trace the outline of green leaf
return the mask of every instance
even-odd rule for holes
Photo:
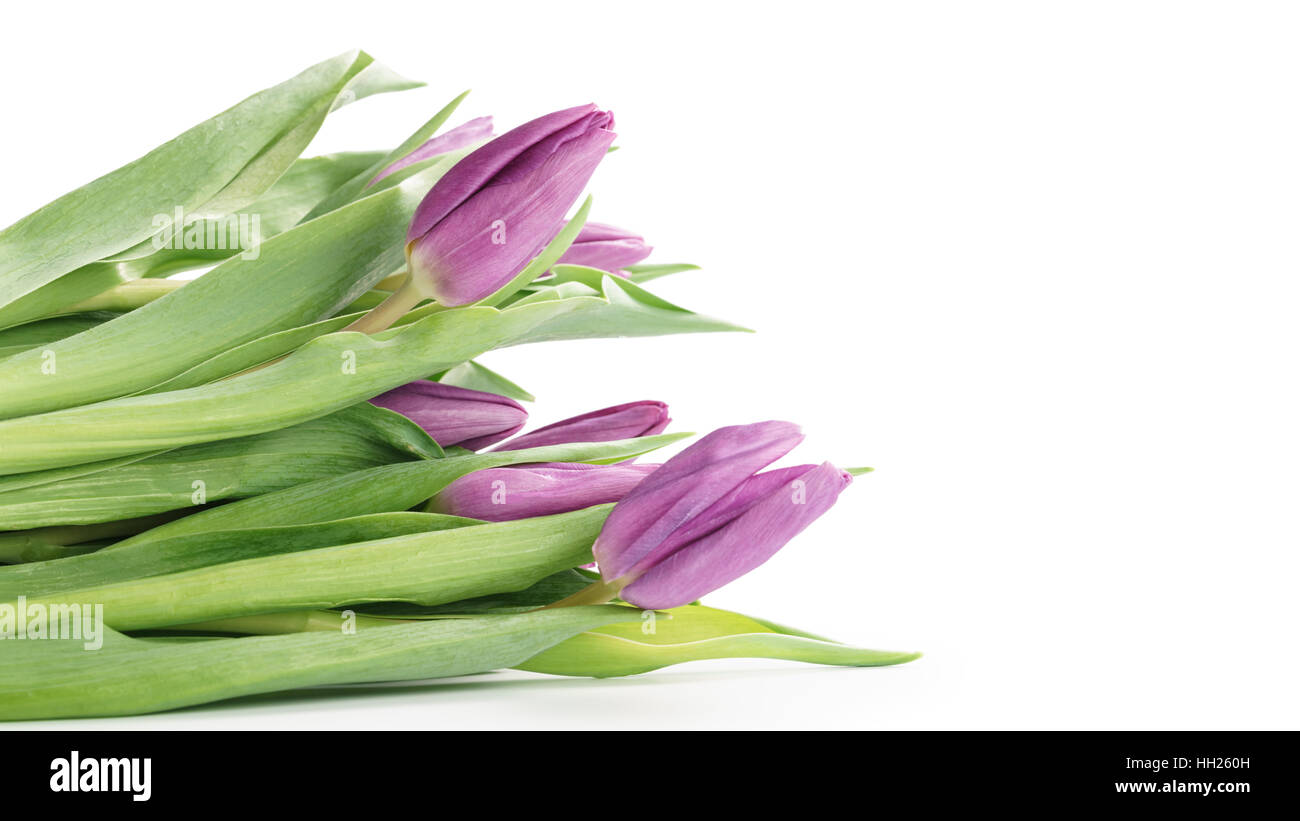
[[[555,675],[605,677],[634,675],[689,661],[728,658],[764,658],[846,666],[886,666],[918,659],[919,653],[881,651],[856,648],[834,642],[779,631],[773,625],[735,613],[699,605],[689,605],[656,614],[646,610],[639,624],[617,624],[585,632],[557,645],[518,665],[518,669]]]
[[[597,269],[566,265],[555,265],[555,283],[513,303],[512,308],[552,301],[567,302],[598,294],[603,299],[578,301],[574,310],[544,322],[511,343],[518,344],[547,341],[604,337],[627,337],[706,332],[749,332],[746,328],[691,312],[659,298],[632,282],[611,275]]]
[[[42,320],[0,330],[0,358],[63,339],[98,325],[117,316],[114,314],[96,312],[82,315],[60,317]]]
[[[105,311],[119,313],[130,311],[149,303],[186,285],[186,280],[152,279],[129,279],[91,297],[56,311],[57,315]]]
[[[79,556],[99,549],[112,541],[87,541],[70,544],[60,544],[57,537],[47,539],[42,531],[22,531],[15,533],[0,533],[0,570],[4,569],[2,565],[40,562]]]
[[[411,619],[434,618],[467,614],[517,612],[526,611],[554,603],[590,585],[591,580],[575,569],[568,569],[546,577],[524,590],[500,593],[433,606],[421,606],[403,602],[381,602],[355,605],[351,608],[362,614],[391,619]]]
[[[0,327],[43,317],[73,313],[99,308],[106,299],[111,310],[129,310],[148,303],[150,283],[138,281],[142,278],[157,278],[217,263],[246,250],[228,240],[223,248],[154,248],[152,239],[103,261],[92,263],[51,282],[0,310]],[[218,236],[217,229],[228,230],[232,220],[246,219],[248,226],[257,225],[254,238],[258,243],[292,228],[324,196],[384,155],[374,151],[336,154],[298,160],[259,200],[232,215],[197,221],[194,228],[202,236]],[[167,294],[165,290],[154,293],[154,298]],[[117,306],[123,295],[131,298]]]
[[[468,389],[492,393],[519,401],[530,402],[535,401],[535,397],[524,389],[500,374],[472,360],[445,371],[436,377],[436,381]]]
[[[172,214],[177,206],[187,213],[210,217],[233,212],[251,203],[283,174],[312,138],[327,114],[338,104],[375,93],[416,87],[414,83],[392,75],[364,52],[349,52],[311,67],[294,78],[259,93],[173,139],[148,154],[60,198],[0,232],[0,306],[8,304],[67,273],[142,242],[161,230],[154,217]]]
[[[279,358],[297,349],[313,339],[341,330],[363,314],[357,313],[339,316],[267,335],[226,350],[172,378],[139,392],[144,395],[196,387],[225,378]]]
[[[347,204],[357,198],[384,189],[368,187],[376,174],[417,148],[433,136],[471,92],[467,90],[456,97],[413,133],[396,148],[375,160],[365,168],[361,169],[313,207],[303,220],[309,220]]]
[[[542,321],[576,308],[578,301],[551,302],[501,311],[480,307],[459,308],[437,313],[410,325],[373,335],[343,331],[314,339],[284,359],[258,370],[215,383],[175,391],[122,398],[39,415],[0,421],[0,475],[112,458],[127,454],[265,432],[312,419],[470,359],[521,336]],[[205,278],[115,322],[124,322],[181,297],[202,284]],[[28,355],[24,354],[0,362],[0,375],[8,365]],[[378,197],[370,197],[349,208],[374,202]],[[71,377],[58,376],[59,386],[67,385]],[[327,222],[329,215],[308,225]]]
[[[448,457],[444,459],[385,466],[357,471],[343,476],[324,479],[205,510],[142,533],[108,548],[115,551],[136,544],[179,535],[253,527],[311,523],[372,513],[404,511],[423,503],[456,479],[468,473],[487,468],[536,462],[573,462],[607,464],[638,456],[691,435],[679,433],[600,443],[579,443]]]
[[[0,494],[18,490],[46,485],[95,473],[122,465],[127,465],[166,452],[160,450],[149,452],[143,452],[113,459],[79,464],[48,470],[0,476]]]
[[[113,521],[193,506],[196,487],[201,487],[206,504],[250,497],[328,477],[385,464],[441,457],[441,449],[416,423],[398,414],[364,402],[321,418],[263,434],[183,447],[125,463],[93,463],[78,475],[69,476],[64,468],[0,478],[0,531]],[[0,532],[0,543],[8,537]]]
[[[64,308],[92,298],[96,295],[126,282],[127,278],[115,263],[93,262],[48,283],[14,300],[0,309],[0,328],[9,328],[64,313]]]
[[[158,514],[89,524],[61,525],[0,532],[0,563],[16,564],[45,561],[90,553],[117,541],[140,533],[185,515],[181,509]]]
[[[591,581],[577,569],[568,569],[544,578],[524,590],[500,593],[433,606],[425,606],[395,601],[366,603],[348,606],[348,610],[357,614],[357,628],[384,626],[396,621],[454,618],[492,613],[505,614],[531,611],[559,600],[589,585]],[[318,630],[338,630],[340,611],[322,610],[282,612],[167,626],[160,630],[253,635],[273,635]]]
[[[370,196],[405,182],[410,177],[430,172],[435,181],[450,171],[453,166],[470,153],[481,143],[476,144],[451,152],[435,155],[402,168],[387,175],[372,184],[367,184],[361,193],[353,197],[351,201]],[[325,205],[333,205],[333,199],[331,198]],[[347,203],[340,203],[337,207]]]
[[[588,325],[610,320],[599,312],[611,304],[595,296],[526,300],[503,311],[481,307],[458,308],[435,313],[412,324],[369,336],[353,332],[332,333],[312,340],[287,357],[262,369],[216,383],[162,393],[127,397],[35,416],[0,421],[0,475],[44,469],[268,431],[309,420],[468,360],[496,347],[549,338],[568,338],[553,325],[570,313],[585,315]],[[674,312],[634,298],[614,278],[604,279],[611,301],[628,312],[622,333],[634,334],[646,330],[635,322],[647,312],[672,318],[661,322],[660,328],[707,327],[707,321],[679,309]],[[205,278],[115,322],[136,317],[190,292]],[[27,354],[0,361],[0,374],[9,365]],[[374,202],[374,196],[357,204]]]
[[[476,520],[431,513],[392,512],[300,525],[240,529],[214,533],[181,535],[120,549],[102,550],[84,555],[0,568],[0,601],[14,600],[19,596],[43,596],[246,560],[323,547],[355,543],[479,524]]]
[[[232,257],[181,289],[114,320],[49,345],[46,350],[33,350],[0,360],[0,381],[8,388],[0,398],[0,418],[44,412],[128,394],[162,382],[223,351],[263,336],[317,321],[337,311],[404,263],[403,240],[410,217],[431,182],[419,175],[400,186],[362,200],[263,242],[256,260]]]
[[[378,306],[392,296],[393,292],[374,288],[360,296],[342,310],[340,315],[350,314],[358,317]]]
[[[147,713],[258,693],[320,685],[373,681],[415,680],[477,673],[511,666],[574,634],[636,616],[624,608],[608,605],[393,625],[349,635],[341,631],[204,641],[152,642],[110,632],[100,650],[88,653],[78,641],[0,641],[0,719],[46,719]]]
[[[516,300],[509,306],[573,298],[584,303],[576,307],[587,320],[586,328],[575,327],[583,323],[567,323],[553,339],[634,336],[700,332],[743,331],[747,329],[685,311],[638,288],[634,293],[638,302],[629,304],[624,294],[629,293],[628,288],[616,288],[618,304],[596,304],[602,297],[598,292],[577,282],[567,280],[556,287],[540,288],[532,298]],[[146,392],[194,387],[272,360],[293,350],[312,338],[343,329],[362,314],[352,313],[260,338],[228,350],[172,379],[150,388]],[[448,309],[437,305],[426,305],[410,312],[397,321],[397,328]],[[532,333],[522,341],[543,341],[550,336]],[[533,401],[531,395],[521,392],[517,395],[502,393],[522,401]],[[556,259],[568,246],[559,244]],[[577,269],[602,274],[594,269]],[[544,323],[542,328],[548,328],[554,323]]]
[[[296,160],[285,174],[251,205],[225,217],[199,221],[203,237],[208,235],[207,225],[244,216],[258,219],[258,240],[264,241],[296,226],[314,206],[354,176],[363,171],[383,156],[382,152],[343,152],[334,154]],[[131,277],[163,277],[179,272],[213,264],[246,250],[241,248],[212,249],[154,248],[152,240],[110,259],[123,275]]]
[[[569,513],[414,534],[225,563],[204,568],[27,598],[28,607],[72,602],[102,604],[106,623],[118,630],[133,630],[267,613],[340,607],[355,603],[392,600],[434,605],[502,592],[522,590],[551,574],[591,561],[591,547],[612,505],[600,505]]]
[[[700,270],[699,266],[691,264],[641,264],[629,266],[625,269],[628,274],[628,280],[640,284],[677,273]]]

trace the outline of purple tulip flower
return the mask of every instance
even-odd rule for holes
[[[625,268],[642,261],[650,255],[652,248],[642,237],[624,229],[600,223],[588,222],[584,226],[573,243],[559,259],[559,263],[585,266],[600,269],[621,276],[626,276]]]
[[[504,134],[464,157],[436,183],[417,209],[407,235],[407,254],[415,288],[446,306],[464,305],[484,298],[510,281],[555,234],[555,226],[577,199],[615,138],[612,115],[590,104],[548,114]]]
[[[395,161],[381,171],[367,184],[367,188],[372,186],[384,178],[401,169],[435,156],[459,150],[492,136],[493,126],[492,118],[488,116],[471,120],[443,134],[433,137],[403,157]]]
[[[522,428],[527,418],[527,411],[513,400],[494,394],[419,379],[370,399],[372,404],[400,413],[418,424],[442,447],[458,446],[472,450],[489,446],[509,437]]]
[[[614,406],[569,418],[524,434],[496,447],[496,452],[578,442],[604,442],[648,436],[662,432],[670,422],[667,405],[662,402],[647,400]]]
[[[436,495],[428,506],[431,511],[490,521],[505,521],[568,512],[621,499],[656,469],[658,465],[596,465],[565,463],[545,463],[532,465],[484,469],[458,478]]]
[[[851,476],[828,462],[757,472],[791,450],[803,439],[796,425],[784,422],[768,422],[718,429],[668,461],[616,505],[593,548],[603,581],[589,590],[604,601],[614,595],[645,609],[663,609],[684,605],[732,581],[760,565],[833,505],[841,491],[851,482]],[[572,604],[593,598],[584,591],[565,601]]]

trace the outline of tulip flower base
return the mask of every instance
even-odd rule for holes
[[[565,340],[746,331],[664,300],[646,286],[696,266],[655,260],[644,237],[604,221],[586,187],[618,137],[613,114],[590,103],[543,115],[498,135],[490,116],[449,127],[464,93],[391,148],[301,157],[332,111],[366,97],[417,87],[358,50],[332,58],[259,93],[0,231],[0,716],[2,720],[127,715],[323,684],[424,679],[512,668],[537,674],[605,678],[707,659],[752,658],[862,667],[904,663],[918,655],[862,649],[700,603],[701,598],[759,566],[828,511],[865,467],[845,470],[825,461],[773,467],[803,440],[797,425],[776,421],[725,427],[699,437],[671,430],[668,405],[652,399],[609,397],[588,413],[535,426],[524,403],[547,404],[546,386],[528,383],[538,396],[479,361],[499,348]],[[667,459],[650,456],[670,444],[685,446]]]

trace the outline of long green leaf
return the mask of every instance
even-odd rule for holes
[[[597,677],[634,675],[689,661],[729,658],[764,658],[846,666],[882,666],[904,663],[920,657],[919,653],[870,650],[784,632],[767,623],[734,613],[700,605],[688,605],[661,613],[642,613],[641,624],[619,624],[588,631],[557,645],[518,665],[518,669],[555,675]]]
[[[305,525],[254,528],[176,536],[121,549],[104,550],[84,555],[0,568],[0,601],[14,600],[19,596],[42,596],[234,562],[322,547],[328,547],[477,524],[476,520],[429,513],[397,512],[376,514]]]
[[[167,380],[139,392],[145,394],[159,393],[196,387],[240,373],[288,354],[316,338],[342,330],[363,314],[356,313],[338,316],[260,337],[222,352]]]
[[[67,307],[88,300],[105,291],[121,285],[129,279],[115,263],[93,262],[60,277],[14,300],[0,309],[0,328],[21,327],[25,324],[44,318],[64,314]]]
[[[153,218],[178,208],[200,216],[216,216],[243,208],[274,183],[314,136],[325,116],[339,104],[375,93],[415,87],[414,83],[393,75],[362,52],[350,52],[315,65],[290,80],[259,93],[173,139],[143,157],[60,198],[0,232],[0,306],[8,304],[71,271],[142,242],[162,229]]]
[[[245,695],[329,684],[375,681],[412,680],[464,675],[509,667],[574,634],[636,616],[625,607],[599,606],[396,625],[351,634],[322,632],[196,642],[150,642],[110,632],[100,650],[88,653],[77,641],[0,641],[0,719],[42,719],[135,714],[165,710]]]
[[[94,313],[59,317],[42,320],[0,330],[0,358],[63,339],[86,330],[116,317],[116,314],[99,312]]]
[[[668,303],[633,284],[602,283],[597,276],[592,280],[602,287],[608,297],[578,281],[566,280],[554,287],[545,287],[526,298],[515,301],[513,305],[572,300],[573,312],[579,319],[571,321],[560,315],[545,321],[510,344],[564,339],[658,335],[704,332],[747,331],[742,327],[694,313]],[[170,380],[149,388],[148,392],[192,387],[219,379],[285,355],[314,338],[343,329],[361,314],[347,314],[263,337],[225,351]],[[410,312],[396,323],[399,328],[448,309],[437,305],[426,305]],[[530,402],[530,395],[495,391]],[[594,274],[605,274],[594,269],[583,269]],[[567,244],[557,245],[562,253]]]
[[[111,521],[257,495],[374,466],[441,456],[441,450],[425,431],[404,416],[364,402],[321,418],[263,434],[183,447],[126,463],[98,463],[102,467],[69,477],[65,468],[0,478],[0,531]],[[0,543],[10,536],[0,532]]]
[[[177,231],[178,240],[156,250],[151,240],[106,260],[92,263],[51,282],[0,310],[0,327],[43,317],[67,315],[93,310],[131,310],[162,296],[181,283],[160,279],[150,288],[151,279],[214,264],[235,255],[253,252],[244,246],[243,240],[259,243],[293,227],[313,204],[383,154],[372,152],[334,154],[296,161],[285,174],[255,203],[231,215],[197,220],[183,231]],[[250,236],[209,243],[207,237],[227,236],[239,229],[241,219]],[[217,245],[222,247],[182,247],[190,234],[205,238],[200,246]]]
[[[437,313],[411,325],[371,336],[346,331],[316,338],[286,358],[267,367],[220,382],[182,390],[122,398],[43,414],[0,421],[0,474],[23,472],[111,458],[125,454],[261,433],[312,419],[465,361],[523,335],[539,323],[575,308],[580,300],[551,301],[502,311],[489,308],[460,308]],[[201,287],[207,275],[175,293],[101,328],[131,320]],[[0,380],[8,366],[29,355],[21,354],[0,362]],[[348,208],[362,207],[379,199],[371,196]],[[59,376],[59,385],[71,385],[72,377]],[[72,339],[95,335],[99,327]],[[324,224],[332,214],[307,225]]]
[[[491,467],[542,462],[613,463],[637,456],[679,440],[688,434],[677,433],[598,443],[577,443],[470,455],[372,468],[296,486],[205,510],[155,528],[111,546],[108,551],[125,550],[133,546],[175,536],[244,528],[313,523],[367,514],[407,510],[422,503],[462,475]]]
[[[431,138],[460,105],[470,92],[466,90],[451,101],[394,149],[381,157],[377,157],[368,167],[358,170],[352,178],[342,183],[328,196],[315,205],[305,218],[311,219],[338,208],[359,197],[375,191],[367,189],[376,174],[397,160],[405,156]]]
[[[416,534],[232,562],[182,572],[28,598],[27,606],[77,603],[102,604],[105,622],[118,630],[133,630],[263,613],[332,608],[360,602],[394,600],[433,605],[500,592],[522,590],[550,574],[591,561],[591,547],[612,505],[601,505],[569,513]]]
[[[311,209],[337,188],[384,156],[382,152],[344,152],[296,160],[282,177],[254,202],[231,215],[199,221],[196,228],[199,236],[208,236],[207,225],[224,219],[228,221],[241,215],[258,218],[258,239],[263,241],[295,227]],[[239,248],[154,248],[151,241],[134,251],[116,255],[108,261],[115,262],[123,275],[131,277],[159,277],[213,264],[246,250]]]
[[[692,264],[662,264],[642,264],[630,266],[625,269],[631,281],[640,284],[678,273],[700,270],[699,266]]]
[[[351,608],[361,614],[381,618],[406,620],[455,616],[470,614],[524,612],[557,602],[590,585],[593,581],[580,570],[571,568],[544,578],[524,590],[504,592],[433,606],[425,606],[402,602],[378,602],[355,605]]]
[[[41,527],[32,529],[0,532],[0,563],[15,564],[41,562],[81,555],[95,551],[118,541],[141,533],[182,516],[185,512],[177,510],[154,515],[116,520],[94,524]]]
[[[652,294],[635,283],[598,270],[573,266],[556,266],[556,285],[539,290],[513,303],[511,308],[556,301],[566,302],[585,297],[602,297],[576,303],[575,310],[553,318],[514,340],[512,345],[546,341],[608,337],[628,337],[711,332],[749,332],[746,328],[686,310]]]
[[[353,605],[347,608],[355,615],[357,628],[386,626],[394,622],[463,617],[467,615],[526,613],[560,600],[590,585],[592,580],[579,569],[568,569],[546,577],[520,591],[505,592],[433,606],[416,605],[406,602],[375,602]],[[342,610],[314,610],[262,614],[168,626],[155,632],[252,635],[273,635],[321,630],[337,630]]]
[[[436,376],[436,381],[469,389],[498,394],[519,401],[532,402],[536,400],[532,394],[500,374],[475,361],[471,360],[446,371]]]
[[[664,611],[638,611],[639,619],[593,629],[573,637],[516,666],[520,670],[556,675],[604,678],[642,674],[668,666],[693,661],[736,658],[763,658],[817,664],[866,667],[897,665],[917,659],[921,654],[858,648],[740,614],[696,604]],[[589,582],[574,570],[547,578],[522,593],[492,596],[432,607],[390,603],[354,606],[358,630],[381,629],[394,622],[450,618],[492,612],[504,615],[516,611],[520,603],[538,606],[556,601]],[[342,615],[336,611],[299,611],[266,614],[179,626],[175,630],[260,635],[337,630]]]
[[[392,189],[365,199],[265,241],[259,248],[258,259],[230,258],[202,277],[152,303],[112,321],[47,346],[0,360],[0,382],[8,388],[0,398],[0,417],[38,413],[128,394],[166,380],[222,351],[267,334],[317,321],[347,304],[403,263],[403,241],[410,216],[432,182],[421,174]]]

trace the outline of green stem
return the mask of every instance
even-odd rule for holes
[[[538,609],[546,609],[597,604],[603,604],[613,600],[631,580],[621,578],[610,581],[598,581],[587,587],[559,601]]]
[[[52,526],[0,533],[0,561],[13,564],[48,560],[83,554],[97,549],[97,545],[82,546],[89,543],[132,536],[178,518],[188,512],[182,509],[148,516],[93,524]]]
[[[130,280],[114,286],[94,296],[58,310],[58,314],[78,313],[104,310],[119,312],[134,310],[174,291],[186,284],[187,280],[156,279],[151,278]]]
[[[420,303],[425,297],[419,291],[409,273],[402,285],[380,304],[342,330],[359,332],[368,334],[386,330],[411,309]]]
[[[22,539],[6,538],[0,541],[0,564],[9,564],[13,565],[47,561],[85,554],[98,549],[99,543],[91,543],[80,545],[65,546],[31,539]]]
[[[372,289],[391,292],[396,291],[406,280],[407,276],[405,271],[401,271],[382,280],[374,285]]]

